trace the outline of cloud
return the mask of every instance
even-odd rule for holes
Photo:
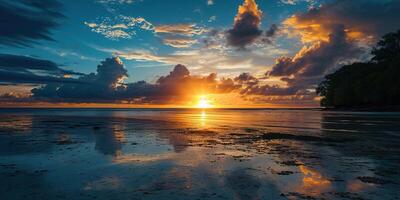
[[[102,5],[106,10],[112,14],[118,14],[118,10],[120,10],[126,6],[128,6],[134,3],[143,2],[143,0],[96,0],[96,2]]]
[[[346,37],[346,33],[343,26],[337,26],[335,30],[329,36],[327,41],[322,40],[303,47],[293,58],[289,57],[281,57],[276,60],[276,63],[273,67],[267,74],[268,77],[285,77],[280,80],[286,83],[286,87],[272,86],[264,86],[251,91],[251,94],[263,93],[266,95],[291,95],[310,98],[315,97],[315,93],[314,90],[317,84],[322,80],[325,75],[334,71],[341,65],[347,62],[351,62],[357,59],[359,59],[364,52],[364,49],[357,44],[353,42]]]
[[[7,92],[5,93],[1,93],[0,96],[0,102],[5,105],[6,105],[11,102],[15,103],[16,102],[30,102],[32,100],[29,93],[23,93],[11,92]]]
[[[199,35],[203,33],[207,32],[207,29],[200,27],[195,24],[169,24],[167,25],[161,25],[155,26],[154,31],[155,33],[168,34],[173,34],[186,36],[190,36]]]
[[[200,35],[208,31],[206,28],[200,27],[195,24],[174,24],[160,25],[156,26],[149,22],[145,19],[141,17],[136,18],[122,15],[112,18],[107,17],[103,18],[99,21],[95,22],[83,22],[88,27],[94,32],[101,34],[105,37],[112,40],[131,39],[135,35],[138,30],[142,30],[149,31],[153,32],[156,36],[161,38],[162,42],[166,45],[176,48],[187,48],[199,42],[191,37]]]
[[[392,19],[400,19],[400,13],[395,11],[400,8],[400,2],[396,1],[352,1],[338,0],[331,3],[324,4],[319,7],[312,8],[303,13],[298,13],[283,21],[282,31],[291,37],[299,37],[304,46],[294,57],[281,57],[276,60],[276,64],[273,67],[267,74],[267,78],[280,77],[284,85],[282,86],[269,86],[259,87],[248,91],[247,94],[283,94],[285,93],[309,97],[313,96],[313,92],[316,86],[323,78],[326,74],[331,73],[344,64],[365,59],[366,47],[372,44],[383,34],[392,31],[400,26],[400,22]]]
[[[286,32],[292,36],[299,36],[303,42],[327,41],[330,35],[338,25],[344,26],[347,37],[354,40],[376,40],[386,33],[396,30],[400,25],[400,21],[395,19],[400,19],[400,13],[396,11],[400,9],[400,1],[372,1],[364,0],[354,1],[338,0],[331,3],[324,4],[319,7],[310,9],[306,12],[294,15],[284,21],[283,23],[286,28]]]
[[[213,15],[215,16],[210,16],[209,20],[208,21],[209,23],[214,22],[217,20],[217,16]]]
[[[263,42],[267,44],[271,44],[273,43],[276,36],[279,31],[279,29],[277,25],[276,24],[272,24],[270,27],[265,33],[264,37],[262,39]]]
[[[164,44],[172,47],[179,48],[188,48],[192,46],[193,45],[198,43],[199,42],[195,39],[184,37],[173,37],[169,36],[171,37],[165,37],[162,39]]]
[[[223,31],[216,29],[210,29],[205,36],[201,40],[204,45],[204,48],[211,49],[216,49],[225,50],[229,48],[226,44],[226,33]]]
[[[59,65],[51,61],[34,58],[25,56],[6,54],[0,54],[0,69],[6,69],[11,71],[16,70],[14,71],[25,70],[36,70],[47,71],[52,73],[61,74],[66,75],[64,74],[75,75],[82,75],[81,73],[65,70],[60,68]]]
[[[255,0],[245,0],[244,4],[240,6],[237,14],[234,20],[233,28],[227,31],[227,40],[229,45],[243,49],[248,45],[253,43],[256,39],[262,35],[262,30],[260,30],[261,21],[262,17],[262,11],[258,9],[258,7]]]
[[[253,73],[256,72],[262,73],[268,65],[272,65],[274,62],[274,56],[283,54],[272,47],[259,52],[258,51],[250,52],[238,52],[236,51],[228,52],[223,49],[217,48],[204,48],[196,50],[187,50],[179,51],[169,54],[158,54],[148,51],[138,50],[116,51],[110,50],[117,56],[119,56],[125,59],[146,62],[156,62],[171,65],[175,65],[176,63],[180,63],[190,67],[192,71],[198,74],[205,74],[211,72],[215,72],[234,75],[238,75],[245,70]]]
[[[336,31],[332,33],[327,41],[320,41],[308,46],[303,47],[293,58],[284,57],[277,59],[277,63],[269,73],[270,76],[292,76],[292,75],[305,77],[322,76],[328,72],[332,72],[339,64],[351,59],[358,58],[361,53],[363,52],[362,49],[355,44],[350,42],[346,37],[346,33],[343,26],[339,26]]]
[[[82,75],[82,73],[78,73],[73,71],[63,69],[57,64],[51,61],[34,58],[25,56],[5,54],[0,54],[0,83],[37,83],[60,82],[80,82],[72,78],[68,78],[71,76],[78,75]]]
[[[262,96],[264,100],[270,102],[279,103],[279,101],[283,99],[288,100],[288,99],[293,100],[305,99],[306,95],[308,98],[306,99],[311,99],[315,96],[314,92],[302,89],[301,86],[299,87],[296,85],[289,85],[284,87],[281,85],[274,84],[270,84],[263,82],[263,79],[257,78],[252,75],[248,73],[243,73],[238,76],[234,78],[235,85],[237,86],[238,91],[242,96],[242,98],[247,99],[247,98],[254,99],[257,95],[259,99]]]
[[[11,93],[5,93],[1,95],[0,96],[0,100],[15,100],[23,98],[25,98],[29,97],[29,96],[17,93],[9,92]]]
[[[11,84],[14,83],[24,83],[45,84],[50,83],[57,82],[55,83],[68,82],[80,84],[82,83],[82,82],[72,78],[64,77],[58,77],[47,75],[39,75],[31,73],[13,72],[6,71],[2,70],[0,70],[0,75],[1,83]]]
[[[209,6],[214,5],[214,0],[207,0],[207,5]]]
[[[198,43],[198,41],[195,37],[207,32],[209,31],[206,28],[200,27],[195,24],[170,24],[166,25],[161,25],[155,26],[154,31],[154,32],[156,36],[161,38],[164,44],[175,48],[187,48],[193,46],[193,45]]]
[[[256,86],[245,88],[242,92],[242,94],[247,95],[252,95],[271,96],[294,96],[300,94],[298,89],[295,87],[282,87],[278,85],[254,85]]]
[[[141,17],[136,18],[122,15],[112,18],[106,17],[97,22],[83,22],[88,27],[94,32],[101,34],[107,38],[112,40],[127,39],[131,39],[135,35],[137,30],[145,30],[150,31],[154,30],[154,25],[149,22],[145,19]]]
[[[46,46],[41,46],[43,47],[39,47],[39,48],[44,50],[52,54],[56,55],[60,57],[74,57],[78,58],[82,60],[85,60],[98,61],[98,59],[94,57],[87,56],[80,53],[76,52],[73,50],[66,49],[62,49],[54,48]]]
[[[127,72],[119,58],[109,58],[102,62],[97,67],[97,73],[93,73],[79,77],[78,81],[84,82],[87,84],[65,83],[50,83],[42,87],[33,89],[32,92],[34,98],[59,99],[75,99],[78,101],[83,101],[86,99],[103,99],[108,100],[112,99],[117,98],[116,94],[118,90],[124,87],[123,84],[124,79],[128,76]]]
[[[60,12],[62,6],[57,0],[34,0],[30,1],[18,0],[14,1],[2,1],[0,5],[0,18],[2,21],[0,24],[0,44],[12,46],[29,46],[34,43],[37,43],[37,40],[53,40],[51,36],[51,30],[59,26],[62,19],[66,17]]]
[[[243,96],[244,95],[248,92],[250,88],[256,87],[260,84],[260,80],[249,73],[243,73],[233,79],[235,83],[235,84],[240,86],[239,89],[241,89],[240,92]]]
[[[5,102],[46,102],[69,103],[120,103],[143,104],[164,104],[187,105],[191,102],[197,101],[198,96],[205,94],[212,95],[235,95],[246,101],[261,101],[260,96],[264,96],[263,100],[272,102],[285,99],[285,102],[303,99],[307,96],[303,93],[295,92],[288,88],[287,89],[276,86],[265,85],[262,81],[249,73],[243,73],[234,78],[218,77],[216,73],[211,73],[207,75],[192,75],[186,66],[178,64],[169,74],[160,77],[153,83],[141,81],[130,83],[125,83],[128,74],[122,62],[118,57],[105,59],[97,68],[96,73],[83,75],[71,82],[65,81],[53,81],[41,82],[43,86],[32,88],[31,95],[12,93],[5,93],[0,97],[0,101]],[[275,98],[270,98],[272,94]]]
[[[275,36],[278,30],[278,26],[276,24],[272,24],[269,30],[266,31],[266,35],[267,37],[271,37]]]
[[[313,7],[317,5],[318,0],[280,0],[281,3],[291,5],[296,5],[303,2],[308,3],[310,7]]]
[[[104,4],[112,4],[110,5],[117,4],[131,4],[135,1],[133,0],[98,0],[99,3]]]
[[[128,76],[126,70],[118,57],[107,59],[100,64],[97,69],[97,73],[88,74],[78,79],[86,82],[86,84],[66,83],[51,83],[39,88],[32,89],[33,98],[41,100],[71,102],[119,102],[124,101],[140,103],[179,103],[186,102],[194,96],[205,93],[226,93],[238,88],[234,83],[232,79],[223,79],[218,82],[216,74],[211,74],[207,76],[192,76],[187,68],[182,65],[176,65],[174,69],[167,76],[162,76],[154,83],[149,83],[142,81],[131,83],[124,83],[124,79]]]

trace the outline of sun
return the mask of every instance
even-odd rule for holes
[[[212,106],[206,95],[201,95],[199,98],[199,99],[198,103],[196,107],[199,108],[203,108],[203,109],[207,108],[211,108]]]

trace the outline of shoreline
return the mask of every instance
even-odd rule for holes
[[[358,107],[322,107],[321,110],[324,111],[341,111],[358,112],[400,112],[400,106],[391,106],[373,107],[360,106]]]
[[[157,110],[161,111],[176,110],[206,110],[210,111],[227,110],[239,110],[243,111],[250,110],[248,111],[255,110],[306,110],[320,111],[347,112],[400,112],[400,106],[395,106],[373,107],[366,107],[362,106],[358,107],[297,107],[299,108],[293,107],[272,108],[264,107],[255,107],[253,108],[249,107],[239,108],[230,107],[222,108],[224,107],[218,108],[200,108],[178,107],[118,107],[50,107],[22,107],[14,106],[6,107],[0,106],[0,110],[40,110],[44,109],[51,110]]]

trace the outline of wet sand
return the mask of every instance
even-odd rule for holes
[[[0,114],[0,199],[183,199],[364,199],[400,199],[400,113],[375,113],[339,112],[312,110],[212,110],[86,109],[1,109]]]

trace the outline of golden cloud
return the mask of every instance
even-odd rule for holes
[[[261,21],[262,16],[262,12],[263,11],[259,10],[258,6],[255,1],[256,0],[245,0],[244,4],[240,6],[239,7],[237,15],[235,18],[235,24],[239,22],[244,19],[245,14],[250,14],[254,16],[258,20],[253,21],[254,25],[259,25]]]
[[[227,40],[229,45],[237,47],[242,49],[256,41],[262,34],[262,30],[260,30],[261,21],[262,17],[262,11],[258,9],[258,5],[256,4],[255,0],[245,0],[244,4],[239,7],[238,12],[234,20],[234,24],[232,29],[228,30],[227,35]]]
[[[207,30],[204,28],[199,27],[195,24],[171,24],[167,25],[163,25],[155,26],[154,31],[156,33],[172,34],[176,34],[188,36],[199,35],[206,32]]]

